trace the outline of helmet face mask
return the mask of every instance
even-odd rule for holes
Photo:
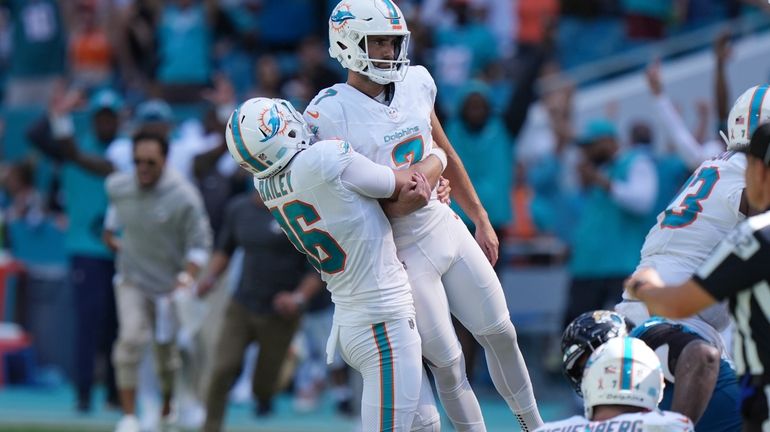
[[[312,134],[304,119],[289,102],[281,99],[253,98],[245,102],[234,111],[228,122],[225,135],[228,149],[235,160],[240,166],[261,179],[272,176],[284,169],[295,155],[310,145]]]
[[[611,339],[596,350],[590,357],[586,365],[581,385],[584,401],[585,415],[587,419],[592,420],[595,407],[602,405],[620,405],[637,407],[651,411],[656,409],[663,396],[664,378],[659,359],[655,353],[641,340],[629,337],[617,337]]]
[[[583,396],[581,386],[584,369],[581,359],[592,353],[609,340],[616,337],[627,336],[632,325],[621,315],[612,311],[598,310],[584,313],[579,316],[568,325],[562,336],[561,346],[563,355],[562,364],[562,371],[569,381],[575,391],[579,396]]]
[[[337,59],[345,68],[365,76],[381,85],[401,81],[405,78],[410,62],[407,55],[410,33],[400,9],[390,0],[343,0],[334,8],[329,21],[329,53],[331,57]],[[395,51],[393,60],[383,60],[369,57],[369,44],[371,36],[397,36]],[[374,64],[386,66],[380,68]]]

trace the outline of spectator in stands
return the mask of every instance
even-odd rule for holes
[[[211,104],[204,114],[203,125],[207,149],[194,157],[193,162],[193,172],[196,183],[202,194],[212,228],[217,238],[223,221],[227,202],[234,196],[252,186],[252,177],[244,170],[240,169],[228,152],[224,137],[223,131],[229,117],[234,109],[235,97],[234,90],[227,79],[222,74],[214,78],[218,83],[213,91],[204,95]]]
[[[5,223],[10,224],[16,221],[20,221],[32,225],[37,225],[43,222],[46,212],[45,203],[41,194],[36,190],[34,182],[34,165],[30,160],[27,160],[11,164],[2,183],[8,198],[8,205],[5,211]]]
[[[244,248],[244,264],[238,287],[226,310],[216,352],[211,380],[206,400],[207,416],[204,431],[220,431],[224,420],[227,395],[241,370],[244,352],[249,344],[256,341],[260,348],[253,380],[253,389],[258,402],[257,415],[262,416],[272,414],[272,400],[277,388],[280,370],[293,337],[299,325],[301,314],[306,304],[322,287],[320,276],[308,266],[303,256],[295,250],[260,199],[257,192],[235,198],[228,206],[222,230],[217,240],[217,245],[206,275],[199,284],[199,295],[204,296],[213,288],[217,280],[224,272],[236,248]]]
[[[59,3],[55,0],[7,0],[0,3],[0,8],[6,8],[9,12],[12,24],[11,53],[9,76],[6,86],[5,106],[45,106],[58,79],[64,75],[66,64],[66,35]]]
[[[136,417],[136,392],[139,362],[148,344],[153,341],[155,346],[156,362],[163,400],[162,414],[165,424],[171,422],[171,406],[175,373],[180,363],[175,343],[174,312],[171,303],[171,295],[174,291],[191,289],[201,268],[207,263],[211,244],[211,232],[203,204],[197,189],[172,168],[167,167],[168,142],[165,136],[150,131],[140,131],[133,137],[134,172],[120,172],[110,175],[106,181],[106,190],[116,217],[105,224],[105,241],[117,249],[117,271],[115,292],[120,330],[113,352],[121,405],[124,415],[115,430],[119,432],[139,432],[139,423]],[[119,238],[116,234],[118,227],[122,232]]]
[[[70,259],[70,275],[74,291],[76,331],[75,336],[75,381],[77,393],[77,410],[83,412],[90,411],[96,357],[100,352],[106,355],[105,381],[108,405],[118,406],[118,398],[113,369],[109,356],[117,334],[117,322],[112,282],[115,271],[113,254],[100,239],[107,206],[103,177],[85,170],[74,163],[65,163],[61,172],[64,207],[69,223],[66,233],[66,244]],[[62,148],[76,148],[85,155],[103,156],[109,145],[117,138],[120,125],[121,98],[112,90],[103,90],[93,95],[88,106],[91,116],[90,130],[75,130],[71,112],[79,98],[63,94],[55,96],[49,113],[30,130],[29,136],[37,146],[55,158],[60,159]]]
[[[136,108],[133,123],[134,128],[152,132],[171,138],[168,159],[169,165],[188,178],[192,179],[193,160],[196,155],[207,149],[205,140],[199,133],[202,129],[193,118],[186,121],[187,128],[174,129],[175,125],[172,108],[164,100],[152,99],[142,103]],[[85,169],[94,173],[105,176],[117,171],[128,172],[133,171],[134,166],[132,162],[133,144],[131,140],[123,136],[111,142],[104,155],[81,152],[77,146],[70,144],[63,153],[65,157]]]
[[[621,3],[623,8],[626,27],[626,34],[629,39],[635,41],[658,40],[663,38],[666,33],[666,27],[669,21],[673,19],[676,11],[675,4],[682,0],[623,0]]]
[[[583,203],[571,245],[572,253],[569,264],[572,280],[569,291],[564,321],[565,326],[581,313],[590,310],[602,308],[608,302],[616,303],[621,293],[624,275],[634,271],[644,239],[651,224],[658,186],[657,175],[653,161],[645,151],[637,148],[624,149],[619,146],[615,125],[606,119],[594,119],[588,123],[579,142],[584,158],[577,168],[583,185]]]
[[[471,79],[476,77],[486,68],[499,59],[499,53],[496,40],[492,31],[481,23],[475,15],[476,11],[469,0],[448,0],[447,5],[456,16],[455,23],[438,27],[433,33],[434,54],[432,63],[435,71],[434,75],[442,100],[443,107],[450,109],[459,106],[457,99],[459,90]]]
[[[517,55],[521,58],[527,58],[533,54],[545,40],[551,27],[554,26],[558,19],[560,6],[558,0],[542,0],[538,1],[517,1],[517,5],[516,13],[518,17],[518,30],[516,35],[517,49]]]
[[[658,177],[658,189],[656,201],[653,207],[653,213],[656,214],[666,208],[691,173],[691,171],[677,155],[669,152],[654,152],[653,147],[653,140],[652,130],[648,124],[644,122],[637,122],[631,125],[629,140],[630,146],[645,152],[653,157]],[[652,220],[650,225],[655,224]]]
[[[159,10],[156,2],[149,0],[135,0],[128,5],[123,13],[123,17],[118,34],[121,75],[130,97],[138,97],[145,94],[148,89],[149,83],[154,79],[157,69],[157,38],[154,30],[158,21]]]
[[[165,3],[160,14],[158,24],[158,59],[157,80],[160,85],[163,98],[171,103],[193,103],[200,101],[200,93],[209,82],[212,72],[212,49],[214,38],[214,21],[216,17],[216,3],[211,0],[175,0]]]
[[[251,97],[257,95],[274,98],[283,98],[283,93],[282,89],[284,81],[280,67],[275,56],[268,54],[264,54],[257,59],[255,65],[255,79],[254,88],[247,93]]]
[[[304,107],[321,89],[330,87],[340,81],[341,75],[337,69],[332,69],[329,62],[330,59],[326,47],[318,37],[312,36],[303,39],[298,52],[298,69],[294,78],[287,83],[287,97],[296,106]]]
[[[76,86],[87,89],[99,87],[110,84],[112,77],[112,69],[115,58],[115,50],[105,27],[101,21],[103,18],[99,15],[97,0],[77,0],[74,23],[76,27],[72,32],[70,38],[70,65],[72,78]]]

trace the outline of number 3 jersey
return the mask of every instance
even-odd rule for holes
[[[656,225],[649,231],[641,252],[642,263],[656,255],[662,255],[671,260],[675,260],[687,274],[692,274],[709,255],[714,247],[737,225],[746,218],[739,210],[745,181],[746,158],[742,153],[726,152],[709,160],[703,162],[683,186],[679,193],[664,211],[658,215]]]
[[[428,156],[432,147],[431,120],[436,94],[436,86],[428,71],[423,66],[410,66],[404,80],[393,84],[393,95],[389,105],[383,104],[345,83],[335,85],[320,91],[305,110],[304,117],[319,139],[343,139],[351,143],[356,152],[379,164],[396,169],[404,169]],[[391,219],[396,245],[400,247],[420,239],[441,222],[442,211],[450,211],[448,207],[440,204],[434,193],[428,205],[405,217]]]
[[[296,155],[290,165],[278,174],[266,179],[255,179],[255,186],[264,202],[289,239],[320,273],[330,292],[335,306],[335,322],[340,325],[365,325],[414,316],[413,301],[405,270],[397,258],[390,225],[377,200],[356,193],[343,182],[341,177],[346,168],[357,161],[371,163],[353,151],[345,141],[319,141]]]

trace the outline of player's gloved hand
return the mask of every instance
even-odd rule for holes
[[[450,192],[451,194],[451,188],[449,180],[443,177],[440,177],[439,182],[437,186],[437,194],[438,200],[442,203],[447,204],[451,204]]]
[[[487,219],[486,223],[476,225],[475,238],[488,260],[494,266],[498,259],[499,241],[493,228]]]

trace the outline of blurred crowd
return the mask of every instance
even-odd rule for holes
[[[71,378],[77,390],[77,409],[89,411],[95,369],[107,384],[109,403],[118,403],[111,368],[95,366],[96,353],[108,354],[117,333],[112,285],[113,253],[101,240],[108,206],[103,184],[106,174],[134,169],[129,137],[138,129],[152,129],[169,138],[168,164],[199,188],[211,226],[221,276],[230,265],[235,304],[226,313],[276,314],[291,321],[287,357],[301,363],[295,386],[298,409],[312,409],[326,379],[323,351],[330,304],[324,290],[296,304],[243,292],[241,274],[236,251],[245,248],[280,268],[287,266],[271,243],[250,243],[232,232],[235,209],[251,191],[250,180],[228,155],[222,132],[236,102],[257,96],[286,98],[301,110],[318,91],[344,79],[343,70],[327,55],[327,19],[336,1],[293,0],[0,0],[0,74],[3,104],[0,206],[2,210],[2,248],[40,275],[53,264],[64,264],[75,299],[75,359]],[[439,88],[437,111],[504,245],[532,245],[543,238],[561,246],[514,257],[503,253],[502,266],[566,263],[572,278],[565,324],[585,310],[597,309],[621,294],[620,281],[634,270],[645,234],[691,171],[682,142],[710,145],[717,132],[706,129],[711,118],[724,122],[727,112],[723,67],[729,58],[729,37],[723,36],[713,45],[718,69],[714,100],[705,102],[697,109],[700,125],[687,127],[665,96],[657,65],[647,70],[651,93],[674,114],[665,148],[653,148],[652,126],[637,122],[629,131],[618,130],[612,110],[576,131],[572,115],[575,87],[566,81],[542,93],[535,89],[539,78],[634,47],[744,14],[762,13],[768,2],[721,0],[404,0],[397,2],[406,15],[411,33],[410,60],[429,67]],[[532,104],[538,101],[546,121],[525,146],[547,149],[522,155],[518,140]],[[335,370],[332,386],[341,412],[351,413],[351,395],[345,370]],[[271,287],[258,287],[275,294],[301,286],[304,266]],[[254,388],[261,398],[259,414],[269,414],[273,389]],[[240,357],[215,372],[233,380],[241,366]],[[255,384],[269,374],[273,383],[282,372],[257,368]],[[206,293],[228,283],[212,278],[203,281]],[[288,343],[275,335],[263,343]],[[217,388],[217,401],[228,390]]]

